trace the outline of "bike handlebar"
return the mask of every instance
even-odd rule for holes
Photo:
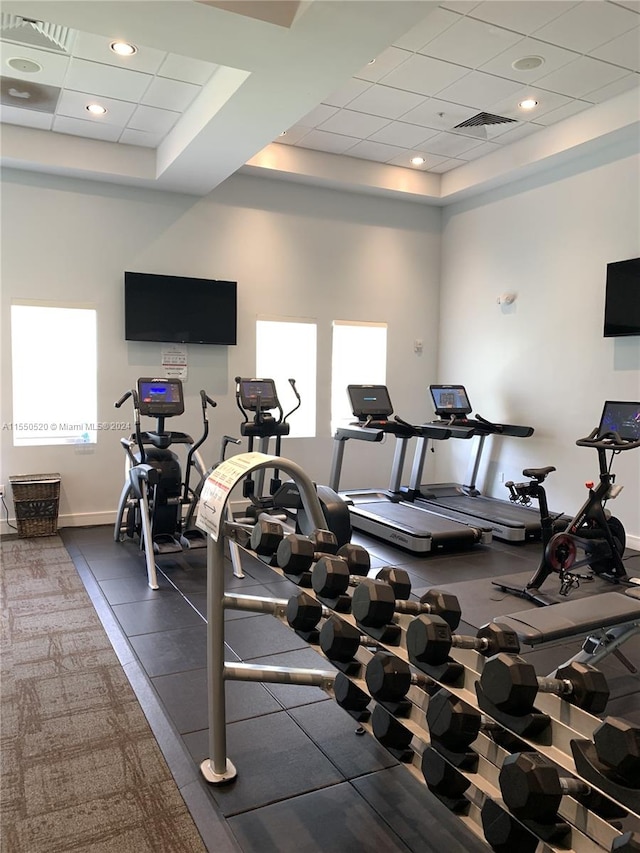
[[[133,392],[129,389],[116,403],[115,401],[114,407],[119,408],[121,407],[128,398],[132,396]]]
[[[589,447],[598,449],[619,451],[632,449],[640,447],[640,438],[633,440],[623,439],[617,431],[608,431],[600,434],[597,426],[589,435],[576,441],[577,446]]]

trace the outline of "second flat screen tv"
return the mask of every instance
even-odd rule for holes
[[[134,272],[126,271],[124,275],[125,309],[125,339],[131,341],[152,341],[156,342],[231,345],[237,344],[237,282]]]

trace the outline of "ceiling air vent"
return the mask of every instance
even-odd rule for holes
[[[37,48],[69,54],[75,36],[76,31],[66,27],[17,15],[5,13],[0,13],[0,36],[5,40]]]
[[[485,112],[481,112],[457,125],[452,129],[468,134],[482,138],[488,138],[487,127],[508,123],[516,123],[516,119],[500,116]]]

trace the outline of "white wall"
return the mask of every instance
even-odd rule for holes
[[[592,160],[583,159],[566,168],[446,209],[443,226],[440,334],[438,381],[465,384],[476,412],[496,421],[528,424],[536,428],[531,439],[489,439],[479,483],[485,493],[504,498],[507,494],[500,478],[519,480],[524,467],[554,465],[558,470],[547,480],[550,508],[574,514],[586,496],[584,483],[598,476],[596,451],[576,447],[575,441],[597,427],[604,400],[640,400],[640,337],[605,339],[602,334],[606,263],[640,256],[640,158],[623,150],[611,150]],[[617,455],[613,469],[625,490],[608,508],[623,521],[634,547],[640,548],[640,450]],[[460,480],[466,470],[468,442],[448,442],[437,456],[438,481]],[[515,304],[502,308],[496,298],[504,292],[518,293]]]
[[[240,415],[235,405],[233,377],[255,372],[255,318],[260,314],[315,318],[318,323],[318,439],[286,439],[281,452],[299,463],[318,482],[328,482],[333,444],[329,430],[331,320],[336,319],[386,321],[389,325],[388,383],[396,411],[411,420],[425,418],[426,386],[435,379],[438,316],[441,210],[413,204],[237,175],[203,199],[7,170],[2,179],[2,422],[12,421],[9,309],[12,297],[90,303],[98,309],[99,363],[99,421],[121,420],[124,409],[116,412],[112,403],[142,375],[154,375],[159,369],[161,344],[126,343],[123,338],[123,270],[234,279],[239,285],[238,347],[190,346],[186,417],[171,423],[193,435],[199,434],[199,389],[204,387],[219,405],[211,415],[212,432],[204,451],[206,462],[216,461],[221,434],[239,434]],[[9,475],[56,471],[62,475],[61,525],[111,522],[121,488],[124,465],[119,433],[99,433],[97,446],[13,448],[10,431],[2,430],[2,482],[8,484]],[[342,486],[387,485],[392,441],[383,448],[350,444]],[[56,353],[41,353],[43,381],[55,383],[57,374],[74,367],[56,362]],[[415,338],[425,341],[422,356],[412,352]],[[291,354],[291,375],[295,376],[295,353]]]

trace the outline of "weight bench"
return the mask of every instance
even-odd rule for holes
[[[516,632],[522,645],[535,646],[550,642],[587,636],[581,650],[566,663],[576,661],[595,665],[609,654],[614,653],[632,673],[638,672],[634,665],[619,651],[619,647],[634,635],[640,633],[640,587],[627,589],[624,593],[603,593],[576,600],[559,603],[542,608],[536,608],[498,617],[494,621],[510,628]]]

